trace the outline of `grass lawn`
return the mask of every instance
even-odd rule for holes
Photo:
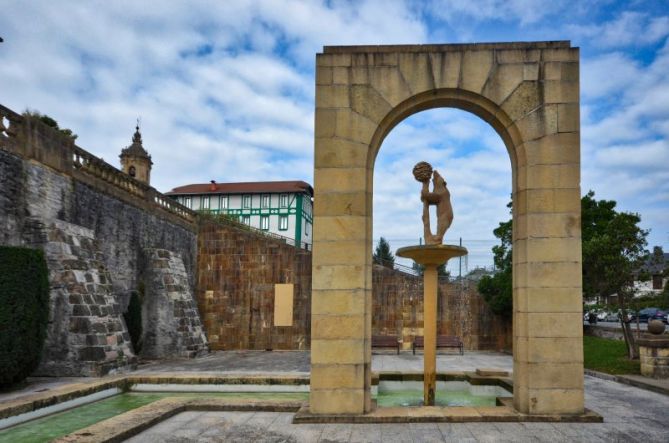
[[[625,342],[621,340],[612,340],[589,336],[584,336],[584,364],[585,368],[610,374],[640,374],[640,364],[638,360],[628,360]]]

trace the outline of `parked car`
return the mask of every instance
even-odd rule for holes
[[[597,313],[597,317],[598,321],[605,321],[606,318],[609,314],[605,311],[601,311]]]
[[[659,320],[667,323],[667,312],[663,311],[658,308],[647,308],[640,310],[638,314],[638,318],[639,322],[647,322],[651,320]],[[636,315],[633,315],[632,320],[636,320]]]
[[[608,322],[618,322],[619,320],[620,313],[618,312],[612,312],[607,314],[603,321]]]
[[[591,324],[596,324],[598,320],[597,317],[597,313],[594,311],[591,311],[584,313],[584,321],[585,321]]]

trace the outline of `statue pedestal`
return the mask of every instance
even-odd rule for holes
[[[452,245],[423,245],[419,246],[411,246],[398,249],[395,255],[412,259],[417,263],[424,266],[424,373],[424,406],[435,406],[436,370],[436,353],[437,299],[438,280],[437,269],[440,265],[447,263],[449,259],[466,255],[468,251],[463,247]]]

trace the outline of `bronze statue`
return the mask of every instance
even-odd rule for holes
[[[416,180],[422,183],[421,200],[423,203],[423,214],[422,218],[424,226],[424,236],[426,245],[437,245],[442,244],[443,238],[445,233],[450,226],[453,220],[453,212],[450,200],[450,193],[447,188],[446,182],[440,174],[427,162],[418,162],[413,169],[413,173]],[[437,231],[435,235],[431,233],[429,207],[431,205],[437,206]],[[431,176],[433,183],[433,191],[429,193],[429,182]]]

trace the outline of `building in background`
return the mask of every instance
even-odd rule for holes
[[[139,129],[139,125],[136,125],[136,130],[133,136],[131,145],[122,150],[121,154],[119,155],[123,172],[131,176],[137,180],[150,186],[150,176],[151,168],[153,163],[149,154],[143,147],[141,135]]]
[[[207,184],[191,184],[175,188],[166,194],[190,209],[217,214],[226,214],[251,227],[295,240],[295,246],[309,248],[312,243],[313,187],[304,181],[245,182],[235,183],[218,183],[213,180]]]

